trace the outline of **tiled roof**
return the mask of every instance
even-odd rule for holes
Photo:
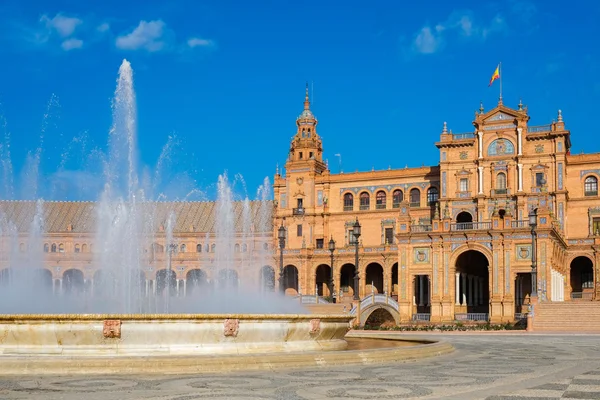
[[[181,233],[187,232],[206,233],[215,232],[217,206],[217,202],[146,202],[139,205],[154,223],[158,232],[161,225],[166,226],[166,220],[172,211],[175,215],[174,233]],[[91,202],[48,201],[39,203],[43,210],[43,216],[44,232],[49,233],[91,233],[95,232],[96,210],[96,202]],[[0,225],[4,225],[7,221],[17,228],[19,232],[28,232],[36,212],[38,202],[32,201],[0,201]],[[249,217],[253,223],[252,230],[257,233],[261,231],[269,234],[272,230],[272,219],[273,201],[249,201]],[[233,203],[236,232],[243,232],[244,203],[239,201]]]

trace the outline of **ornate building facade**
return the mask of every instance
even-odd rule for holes
[[[211,202],[158,203],[151,213],[156,225],[144,244],[139,283],[146,296],[161,295],[168,281],[172,286],[170,293],[183,297],[204,286],[229,287],[244,283],[267,290],[276,290],[279,281],[288,295],[320,296],[341,303],[352,303],[353,297],[379,299],[396,304],[389,309],[398,322],[417,320],[441,321],[468,320],[512,321],[524,311],[531,293],[533,253],[535,249],[539,301],[592,301],[600,298],[597,267],[600,263],[600,199],[597,192],[600,175],[600,154],[570,155],[571,138],[559,110],[556,121],[546,125],[530,126],[527,107],[508,108],[502,102],[487,112],[481,107],[475,114],[473,132],[454,134],[444,123],[437,146],[440,161],[437,166],[332,174],[323,158],[323,144],[317,130],[318,122],[311,110],[307,91],[303,110],[297,120],[284,171],[274,178],[274,202],[235,203],[232,211],[237,222],[232,237],[220,245],[216,230],[217,207]],[[42,280],[58,294],[75,290],[91,292],[103,275],[94,246],[94,202],[48,202],[43,204],[44,233],[39,243],[31,243],[30,227],[39,205],[34,202],[0,201],[0,217],[4,220],[0,257],[0,281],[8,282],[10,269],[23,263],[32,254],[31,245],[42,248]],[[164,229],[168,213],[175,216],[171,240]],[[362,231],[358,244],[358,263],[353,231],[358,220]],[[535,247],[528,214],[536,211]],[[230,257],[228,268],[219,267],[220,251]],[[279,228],[284,234],[283,262],[280,266]],[[358,294],[354,293],[355,275],[358,279]]]
[[[286,292],[316,293],[337,298],[338,302],[352,302],[355,272],[359,279],[358,289],[360,299],[372,294],[385,294],[397,301],[397,321],[423,320],[488,319],[493,322],[510,321],[523,312],[531,294],[532,250],[537,254],[538,297],[542,301],[600,300],[600,284],[596,270],[600,260],[600,200],[597,195],[600,176],[600,154],[570,155],[571,139],[560,111],[555,122],[541,126],[530,126],[527,108],[520,104],[516,110],[505,106],[501,99],[496,107],[486,112],[482,106],[475,114],[473,132],[455,134],[444,125],[437,146],[440,161],[436,166],[365,172],[332,174],[323,161],[322,141],[317,131],[318,122],[311,111],[307,92],[303,113],[297,118],[297,130],[290,147],[284,174],[276,174],[274,182],[275,213],[273,227],[285,226],[284,272]],[[358,250],[358,270],[353,232],[357,220],[361,227]],[[537,221],[535,247],[528,216],[534,209]],[[328,245],[331,240],[335,241],[333,273]]]

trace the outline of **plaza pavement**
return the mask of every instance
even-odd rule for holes
[[[48,377],[0,377],[0,399],[126,400],[133,399],[163,400],[228,399],[342,400],[353,399],[450,399],[465,400],[476,399],[499,400],[600,399],[600,335],[574,334],[527,334],[514,333],[481,333],[426,334],[451,342],[457,350],[452,354],[408,363],[344,366],[228,374],[212,374],[189,376],[164,376]],[[400,334],[408,336],[419,336],[414,334]]]

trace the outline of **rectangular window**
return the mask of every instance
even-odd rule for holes
[[[352,245],[353,243],[354,245],[354,240],[353,229],[349,229],[348,232],[348,244]]]
[[[303,207],[303,200],[302,198],[298,198],[297,201],[297,208],[302,209]]]
[[[468,192],[468,178],[461,178],[460,180],[459,191],[462,192]]]
[[[303,159],[303,152],[299,152],[299,159]]]
[[[281,208],[285,208],[287,207],[286,194],[284,193],[283,192],[280,196],[280,206]]]
[[[312,159],[313,157],[313,152],[309,152],[309,159]]]
[[[385,228],[385,244],[393,244],[394,242],[394,235],[393,233],[394,229],[392,228]]]
[[[324,191],[321,190],[317,191],[317,206],[323,206],[323,192]]]
[[[592,235],[600,235],[600,217],[594,217],[592,221]]]
[[[316,248],[319,249],[323,249],[324,247],[324,239],[320,238],[321,239],[316,239]]]
[[[535,176],[535,183],[536,187],[540,187],[542,186],[542,182],[544,174],[542,173],[536,173]]]
[[[298,225],[297,226],[297,235],[298,237],[302,237],[302,225],[300,224]]]

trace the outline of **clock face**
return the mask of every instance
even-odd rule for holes
[[[303,182],[303,178],[297,178],[297,179],[296,181],[298,185],[302,185]]]

